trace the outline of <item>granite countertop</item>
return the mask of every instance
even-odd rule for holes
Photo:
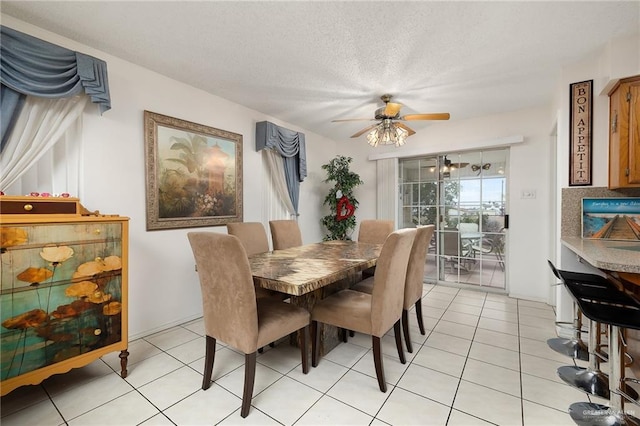
[[[561,237],[562,244],[574,252],[592,265],[600,269],[612,271],[635,273],[640,274],[640,242],[630,241],[605,240],[591,239],[584,239],[580,237],[565,237]]]

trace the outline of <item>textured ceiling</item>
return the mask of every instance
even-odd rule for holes
[[[392,93],[395,101],[404,104],[402,113],[450,112],[453,120],[549,104],[556,89],[560,69],[603,47],[609,39],[640,31],[640,1],[575,2],[407,2],[401,1],[367,2],[199,1],[195,2],[141,1],[34,2],[2,1],[1,12],[119,57],[211,93],[336,140],[344,140],[369,123],[330,123],[335,118],[372,117],[383,93]],[[416,131],[435,122],[411,122]]]

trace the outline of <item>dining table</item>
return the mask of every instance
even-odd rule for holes
[[[255,286],[289,295],[291,304],[303,307],[311,312],[316,302],[336,292],[350,287],[361,279],[362,271],[375,266],[383,245],[346,240],[336,240],[314,243],[286,249],[254,254],[248,257]],[[320,354],[326,354],[340,342],[339,330],[334,327],[324,325],[320,331]],[[298,336],[292,343],[300,340]]]

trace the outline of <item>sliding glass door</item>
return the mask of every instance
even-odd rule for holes
[[[449,282],[505,289],[505,245],[504,222],[506,207],[506,173],[508,150],[496,150],[458,153],[400,160],[399,169],[399,223],[400,227],[410,227],[418,225],[436,224],[436,232],[429,248],[425,277],[428,282]]]

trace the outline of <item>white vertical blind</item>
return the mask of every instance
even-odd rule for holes
[[[398,162],[397,158],[390,158],[377,160],[377,209],[376,213],[378,219],[395,220],[397,228],[398,197],[398,187],[397,183],[398,171]]]

